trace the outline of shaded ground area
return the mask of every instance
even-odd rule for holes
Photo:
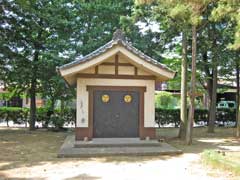
[[[24,129],[5,129],[0,129],[0,179],[85,179],[159,179],[164,177],[164,179],[200,179],[209,180],[220,179],[224,180],[228,179],[232,180],[236,180],[240,178],[226,172],[213,170],[201,164],[200,159],[200,153],[207,149],[218,149],[236,151],[237,157],[239,152],[240,141],[234,138],[234,130],[231,128],[217,128],[215,135],[207,134],[205,128],[198,128],[194,129],[194,141],[192,146],[186,146],[180,141],[172,137],[177,133],[177,129],[160,129],[157,134],[174,146],[183,150],[185,154],[177,156],[134,156],[128,157],[124,156],[118,157],[94,158],[72,159],[61,159],[57,158],[57,153],[65,138],[69,133],[65,133],[49,132],[41,130],[34,132],[30,132]]]
[[[193,135],[193,145],[191,146],[185,146],[184,142],[180,141],[179,139],[175,138],[177,136],[178,130],[177,128],[169,128],[159,129],[157,133],[158,136],[164,139],[169,143],[174,146],[184,151],[184,153],[201,153],[206,149],[219,149],[224,151],[228,150],[233,151],[239,151],[240,153],[240,140],[234,137],[236,133],[234,128],[226,128],[220,127],[222,128],[217,128],[215,129],[215,133],[207,133],[207,128],[194,128]]]

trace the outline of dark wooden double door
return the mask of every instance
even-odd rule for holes
[[[126,137],[138,137],[139,135],[139,92],[137,91],[100,90],[94,90],[93,95],[93,137],[98,138]]]

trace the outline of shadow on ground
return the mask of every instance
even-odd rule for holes
[[[70,133],[62,132],[52,132],[39,130],[31,132],[25,129],[0,129],[0,172],[1,170],[0,179],[15,179],[20,180],[25,178],[18,178],[15,174],[7,175],[14,170],[20,168],[33,168],[39,166],[44,166],[48,164],[55,166],[59,164],[75,162],[80,163],[95,161],[102,163],[114,163],[116,164],[124,162],[135,163],[145,162],[155,160],[168,160],[177,156],[121,156],[113,157],[91,158],[65,158],[61,159],[57,158],[57,153],[65,138]],[[228,150],[232,147],[238,148],[240,145],[240,140],[235,138],[234,137],[235,130],[231,128],[217,128],[215,134],[206,134],[206,128],[198,128],[194,129],[194,136],[193,145],[187,146],[181,141],[175,138],[174,137],[178,130],[173,128],[174,129],[159,129],[158,132],[159,137],[166,139],[167,142],[173,146],[180,149],[185,153],[192,153],[197,154],[202,152],[206,149],[215,149]],[[98,177],[92,177],[85,174],[81,174],[68,179],[98,179]],[[34,179],[41,180],[41,178],[31,178]]]
[[[208,149],[216,149],[224,151],[234,151],[235,149],[239,149],[240,152],[240,141],[234,138],[228,137],[230,138],[194,138],[191,146],[186,146],[185,143],[176,139],[174,140],[169,140],[168,143],[180,149],[185,153],[192,153],[196,154],[197,153],[201,153],[205,150]],[[237,148],[232,148],[235,147]]]
[[[177,128],[168,128],[158,129],[157,133],[159,137],[160,137],[164,139],[170,144],[175,147],[182,150],[185,153],[202,153],[204,150],[209,149],[218,149],[224,151],[240,151],[240,139],[235,138],[236,130],[233,128],[228,128],[218,127],[220,128],[215,128],[215,133],[207,133],[207,128],[194,128],[193,135],[193,142],[191,146],[185,145],[185,142],[180,140],[177,138],[178,130]]]
[[[102,179],[100,177],[92,176],[90,176],[86,174],[82,174],[78,175],[74,177],[69,178],[65,178],[65,180],[93,180]]]

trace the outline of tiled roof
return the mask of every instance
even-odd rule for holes
[[[132,46],[129,42],[127,42],[122,31],[120,30],[118,30],[114,33],[113,38],[113,39],[104,45],[87,55],[83,57],[77,57],[76,60],[64,65],[58,68],[61,69],[66,69],[74,66],[88,61],[100,55],[113,47],[113,46],[120,45],[124,47],[131,52],[147,62],[166,70],[173,73],[175,72],[173,71],[166,66],[167,65],[162,64],[156,60],[146,55],[142,52],[136,48]]]

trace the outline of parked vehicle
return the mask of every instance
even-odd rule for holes
[[[234,101],[221,101],[217,104],[217,108],[232,108],[232,109],[236,108],[236,102]]]

